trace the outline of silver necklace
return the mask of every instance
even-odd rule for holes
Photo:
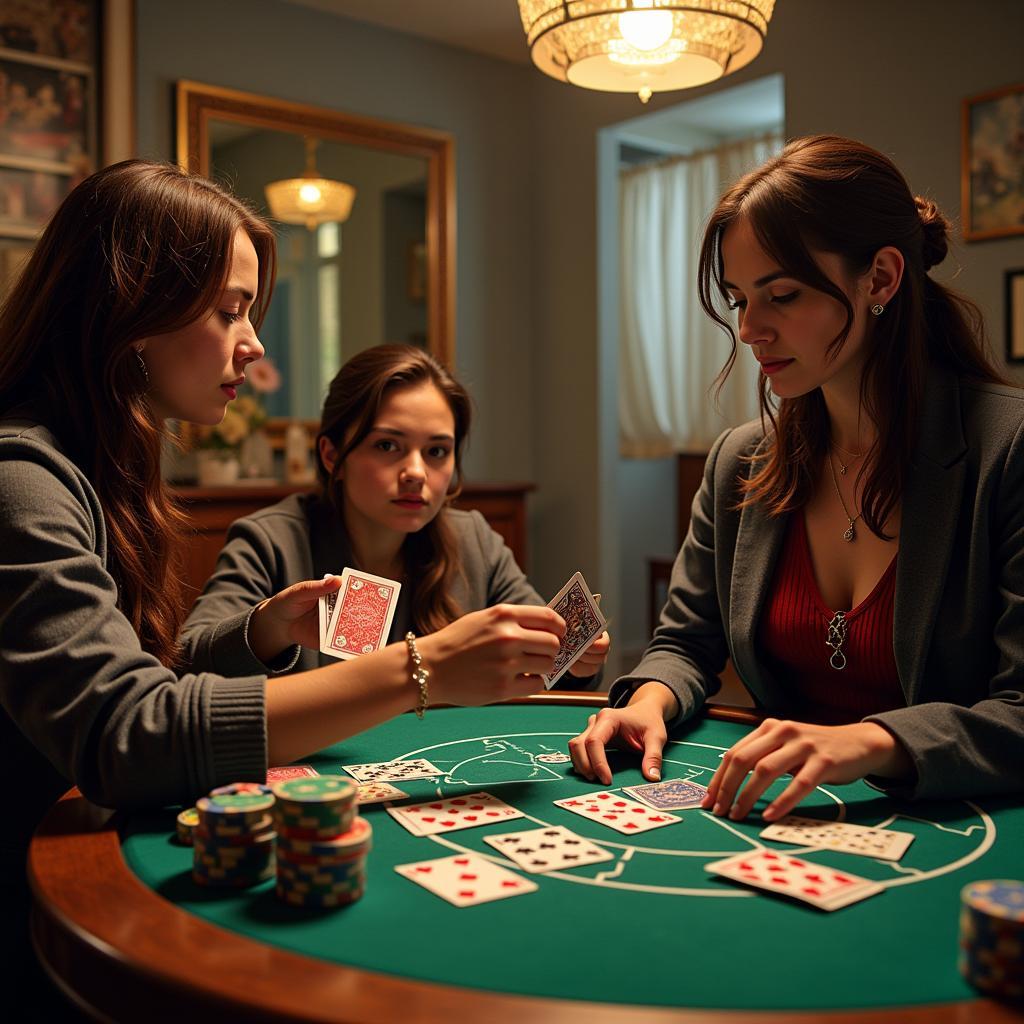
[[[845,619],[846,611],[836,611],[827,626],[826,645],[832,649],[832,654],[829,660],[830,666],[837,671],[846,668],[847,660],[842,648],[847,636],[847,624]]]
[[[856,535],[855,528],[855,524],[862,516],[862,511],[852,518],[846,505],[837,481],[831,452],[829,452],[828,458],[832,480],[838,497],[849,524],[847,529],[843,532],[843,539],[848,542],[854,542]]]

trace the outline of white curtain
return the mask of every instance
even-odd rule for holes
[[[736,364],[716,404],[711,387],[729,352],[729,339],[704,313],[699,304],[696,281],[699,247],[706,221],[724,188],[783,148],[780,134],[733,142],[719,148],[621,173],[620,185],[621,239],[620,257],[621,319],[620,350],[620,449],[626,457],[654,458],[687,451],[705,451],[726,426],[739,424],[758,415],[757,365],[746,346],[740,345]]]

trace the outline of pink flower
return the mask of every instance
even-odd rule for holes
[[[245,371],[246,381],[256,393],[270,393],[278,390],[282,382],[281,375],[270,359],[266,357],[250,364]]]

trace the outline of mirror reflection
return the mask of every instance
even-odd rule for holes
[[[315,167],[319,177],[348,184],[356,191],[350,212],[345,220],[297,224],[275,222],[279,240],[279,270],[274,297],[260,336],[270,358],[282,373],[283,387],[264,397],[268,415],[316,420],[328,382],[341,364],[361,349],[388,341],[428,345],[427,268],[428,161],[424,158],[211,117],[208,123],[211,178],[224,182],[266,216],[270,214],[265,186],[273,182],[302,177],[310,155],[307,140],[315,140]]]

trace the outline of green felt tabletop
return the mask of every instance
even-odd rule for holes
[[[243,893],[200,888],[190,878],[191,850],[174,842],[174,812],[133,816],[125,822],[123,847],[127,863],[143,882],[188,911],[228,929],[308,956],[406,977],[510,993],[616,1003],[732,1009],[858,1009],[953,1001],[975,997],[956,971],[959,890],[972,879],[1021,877],[1024,819],[1022,802],[995,799],[901,804],[863,784],[822,787],[801,806],[801,813],[911,832],[917,837],[898,864],[838,853],[814,852],[808,859],[880,881],[886,889],[861,903],[830,913],[747,890],[705,872],[707,862],[757,847],[763,823],[755,816],[742,823],[727,822],[699,810],[680,811],[683,822],[629,838],[552,804],[557,799],[603,789],[572,774],[569,764],[538,760],[539,755],[563,752],[587,718],[582,708],[509,706],[430,711],[422,722],[408,714],[308,759],[321,773],[341,772],[341,765],[414,757],[426,757],[445,773],[441,780],[401,781],[410,801],[482,790],[493,792],[528,817],[433,838],[413,837],[376,804],[361,811],[374,827],[366,895],[351,907],[329,911],[303,911],[279,903],[269,882]],[[538,892],[460,910],[396,874],[393,866],[469,850],[507,864],[482,838],[544,824],[564,825],[615,853],[615,860],[549,875],[531,875]],[[708,782],[722,752],[748,731],[745,725],[705,720],[695,723],[666,749],[664,776]],[[613,755],[613,788],[642,782],[636,755]],[[799,849],[764,841],[775,849]]]

